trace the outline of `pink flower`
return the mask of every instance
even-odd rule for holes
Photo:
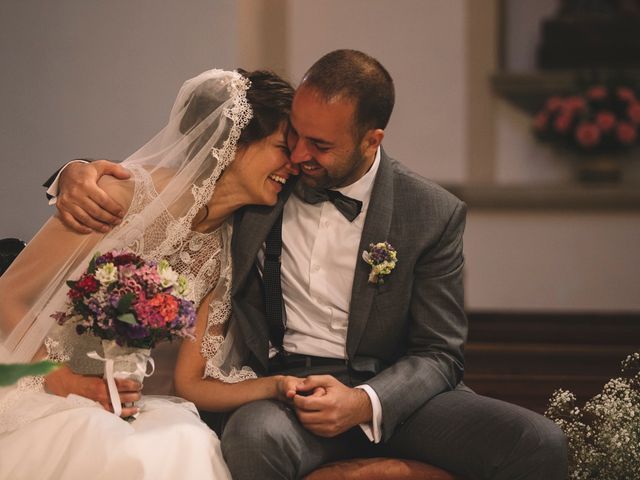
[[[630,88],[626,87],[618,87],[617,91],[617,95],[620,100],[628,102],[634,102],[636,99],[634,91]]]
[[[584,98],[580,96],[572,96],[567,98],[564,102],[565,102],[565,108],[568,112],[575,113],[582,113],[586,112],[587,107],[586,102]]]
[[[630,123],[626,122],[619,122],[616,131],[616,135],[618,139],[622,144],[627,145],[632,145],[636,141],[637,137],[637,132],[635,126]]]
[[[169,294],[161,293],[148,300],[141,294],[138,299],[138,302],[133,306],[139,323],[152,328],[161,328],[173,321],[177,316],[179,312],[179,304],[176,298]]]
[[[539,132],[546,130],[547,127],[549,122],[549,116],[547,112],[543,111],[537,114],[534,118],[533,125],[534,129]]]
[[[595,124],[591,122],[581,122],[576,129],[575,136],[576,140],[582,147],[589,148],[596,146],[600,142],[601,136],[601,131],[599,127]]]
[[[608,111],[601,111],[596,115],[595,124],[600,128],[603,133],[606,133],[610,131],[615,127],[616,121],[616,117],[612,112]]]
[[[564,134],[568,132],[571,126],[574,117],[570,114],[563,113],[556,118],[554,122],[554,127],[557,132],[561,134]]]
[[[586,95],[588,99],[595,101],[601,101],[607,98],[608,92],[607,88],[603,86],[599,85],[600,86],[594,86],[588,89]]]
[[[547,111],[552,113],[562,108],[564,101],[561,97],[557,96],[553,96],[548,99],[547,100],[545,104],[545,108]]]
[[[145,299],[143,294],[140,294],[137,301],[133,306],[136,318],[139,324],[145,326],[153,328],[161,328],[167,323],[158,308]]]
[[[639,125],[640,123],[640,102],[633,102],[629,107],[627,111],[627,113],[630,119],[634,124]]]
[[[177,299],[173,295],[161,293],[151,299],[148,303],[158,309],[158,310],[166,322],[170,322],[174,320],[178,314],[179,306]]]

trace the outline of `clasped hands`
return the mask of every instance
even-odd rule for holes
[[[286,376],[280,380],[279,391],[279,399],[292,405],[300,422],[307,430],[321,437],[334,437],[357,425],[370,422],[373,416],[371,402],[367,393],[362,389],[348,387],[330,375],[312,375],[302,379],[298,377]]]
[[[98,402],[105,410],[113,412],[113,408],[111,403],[107,385],[105,380],[101,377],[74,373],[68,366],[64,366],[44,377],[47,391],[52,394],[65,397],[72,393]],[[115,379],[122,405],[121,417],[124,418],[132,416],[139,412],[139,408],[135,406],[131,406],[141,398],[141,391],[142,387],[140,383],[136,381],[128,379]]]

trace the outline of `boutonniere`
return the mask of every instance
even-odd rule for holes
[[[371,266],[371,271],[368,278],[369,283],[380,285],[384,283],[384,279],[381,277],[388,275],[395,268],[397,261],[397,251],[387,242],[380,242],[378,243],[369,245],[369,251],[365,250],[362,254],[363,260]]]

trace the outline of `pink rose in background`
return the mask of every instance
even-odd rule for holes
[[[616,132],[617,137],[620,142],[626,145],[632,145],[636,141],[637,137],[637,132],[635,126],[630,123],[626,122],[620,122],[617,127]]]
[[[608,95],[608,89],[603,86],[600,85],[591,87],[587,90],[586,95],[589,100],[597,101],[601,101],[606,99]]]
[[[579,96],[570,96],[564,101],[565,109],[570,112],[574,113],[578,113],[578,114],[586,112],[587,106],[585,99]]]
[[[559,110],[562,108],[564,101],[561,97],[557,96],[553,96],[548,99],[547,100],[545,104],[545,109],[549,111],[550,112],[554,112]]]
[[[574,117],[570,114],[562,113],[555,119],[554,123],[554,127],[557,132],[561,134],[564,134],[568,132],[571,126]]]
[[[578,143],[582,146],[586,148],[591,148],[596,146],[600,142],[601,136],[601,131],[599,127],[594,123],[590,122],[584,122],[579,124],[576,130],[575,136]]]
[[[629,107],[627,111],[627,114],[632,122],[637,125],[640,125],[640,102],[633,102]]]
[[[537,114],[534,118],[533,124],[534,128],[535,129],[540,132],[545,130],[547,128],[549,121],[549,116],[547,112],[543,111]]]
[[[628,102],[634,102],[636,101],[636,97],[634,92],[631,88],[625,87],[618,87],[617,92],[618,98],[621,100]]]
[[[616,117],[612,112],[608,111],[602,111],[597,114],[595,121],[596,125],[600,128],[603,133],[606,133],[610,131],[615,127],[616,123]]]

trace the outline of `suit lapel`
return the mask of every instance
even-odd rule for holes
[[[362,252],[369,249],[369,244],[387,241],[393,212],[393,169],[390,161],[382,149],[379,168],[375,180],[359,246],[350,305],[349,323],[347,335],[347,354],[349,359],[353,359],[367,324],[374,296],[377,290],[376,286],[369,283],[368,278],[370,267],[361,257]]]
[[[232,294],[236,293],[245,280],[255,262],[257,254],[266,237],[282,210],[295,182],[287,183],[287,189],[283,191],[274,207],[266,206],[248,206],[237,212],[234,221],[234,228],[232,240],[232,257],[233,269]]]

